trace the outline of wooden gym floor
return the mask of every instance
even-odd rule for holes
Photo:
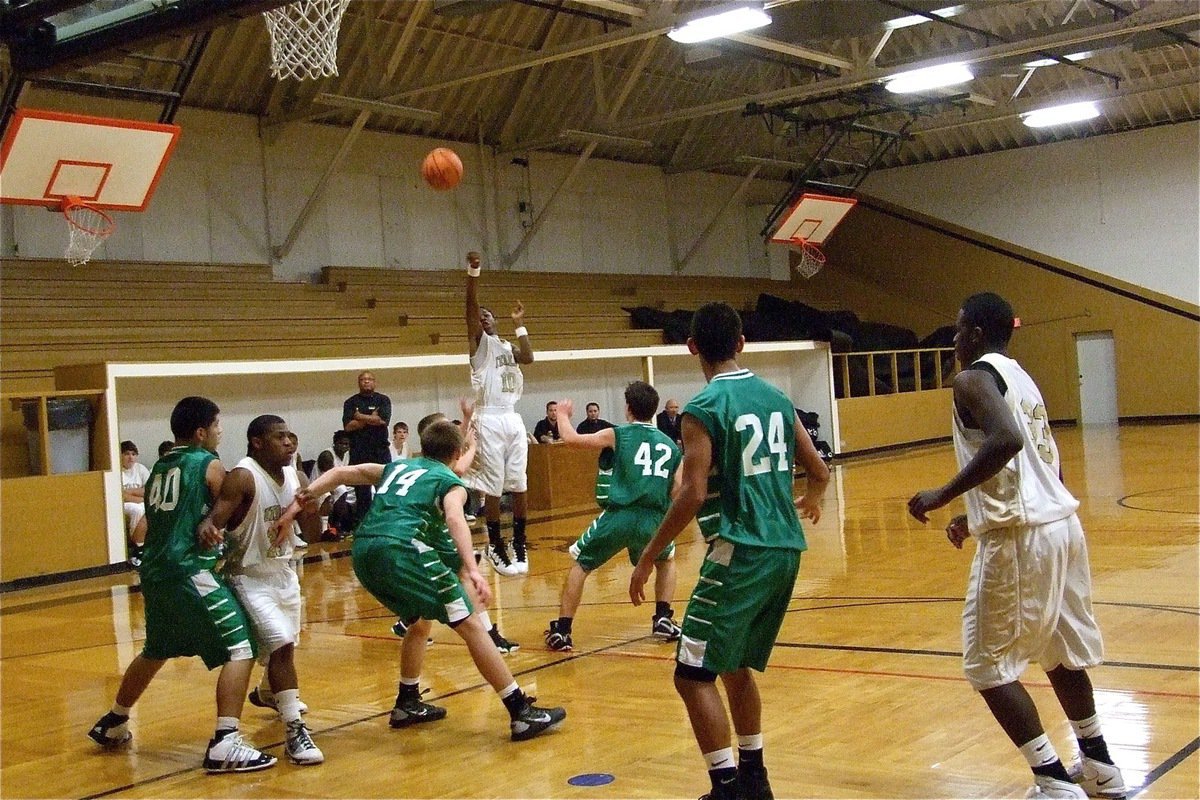
[[[344,552],[313,552],[303,568],[306,625],[298,656],[302,695],[312,709],[307,718],[327,763],[306,768],[282,763],[282,726],[268,714],[247,704],[242,725],[252,740],[281,756],[277,768],[244,776],[205,776],[199,764],[213,725],[213,676],[195,659],[168,663],[134,711],[131,747],[103,753],[85,737],[86,730],[110,705],[123,669],[141,646],[142,603],[126,575],[4,595],[0,600],[2,694],[1,793],[4,797],[260,797],[693,798],[708,790],[704,769],[671,681],[673,648],[648,637],[650,610],[631,608],[625,595],[630,567],[622,557],[591,577],[576,624],[574,654],[548,653],[540,641],[570,559],[564,550],[590,519],[578,517],[538,525],[531,530],[533,571],[527,578],[492,578],[498,599],[491,612],[507,636],[524,646],[507,660],[525,688],[570,713],[562,730],[520,745],[508,742],[504,709],[472,668],[465,649],[448,629],[436,627],[422,682],[449,711],[447,720],[414,729],[391,730],[386,717],[395,694],[399,650],[390,615],[357,586]],[[950,445],[938,445],[838,466],[821,523],[809,531],[810,545],[770,669],[761,677],[767,762],[777,797],[948,798],[1020,797],[1031,783],[1026,766],[961,676],[959,617],[972,546],[956,552],[941,533],[948,511],[926,530],[907,517],[904,503],[915,490],[939,484],[954,471]],[[1058,431],[1068,484],[1080,498],[1091,551],[1095,607],[1106,637],[1108,663],[1092,672],[1107,738],[1134,797],[1198,797],[1198,425],[1189,424]],[[1052,738],[1065,758],[1074,754],[1070,733],[1043,674],[1034,668],[1025,675]],[[679,540],[680,580],[674,606],[681,613],[704,551],[693,528]],[[567,779],[586,773],[609,773],[615,780],[605,786],[575,787]]]

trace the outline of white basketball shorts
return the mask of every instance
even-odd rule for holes
[[[123,502],[123,509],[126,519],[129,532],[132,532],[137,525],[144,516],[145,510],[143,501],[138,501],[134,502]]]
[[[301,620],[301,598],[298,577],[294,569],[285,562],[279,566],[256,571],[252,574],[229,575],[227,579],[243,606],[253,628],[260,662],[264,663],[270,654],[284,645],[298,643]]]
[[[1061,665],[1074,670],[1098,666],[1103,660],[1103,641],[1092,610],[1090,574],[1085,536],[1077,515],[1035,527],[1018,526],[988,531],[979,537],[963,613],[964,673],[975,690],[984,690],[1016,681],[1032,660],[1048,671]]]
[[[471,470],[464,479],[468,486],[490,496],[499,496],[505,492],[525,492],[527,488],[527,474],[528,442],[526,429],[522,417],[515,412],[504,412],[496,413],[482,412],[474,418],[478,443],[477,455]]]

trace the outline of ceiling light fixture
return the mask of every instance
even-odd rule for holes
[[[892,30],[908,27],[933,21],[926,16],[918,14],[914,14],[886,21],[884,25],[885,28]],[[960,5],[955,5],[931,11],[930,14],[942,18],[947,18],[956,16],[964,11],[964,6]]]
[[[1040,109],[1028,113],[1023,116],[1023,123],[1030,127],[1044,127],[1088,120],[1099,116],[1100,112],[1095,102],[1091,101],[1083,101]]]
[[[769,25],[772,19],[764,12],[761,2],[731,7],[727,6],[692,19],[668,32],[667,36],[674,41],[689,44],[735,34]]]
[[[952,63],[897,74],[888,80],[884,88],[893,93],[914,93],[964,83],[974,79],[974,74],[965,63]]]

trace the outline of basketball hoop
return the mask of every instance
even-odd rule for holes
[[[338,74],[336,59],[338,34],[341,20],[350,0],[300,0],[262,13],[271,39],[271,73],[276,79],[295,78],[300,80],[334,76]]]
[[[825,264],[826,258],[824,254],[816,244],[801,238],[791,240],[790,249],[800,257],[794,268],[801,277],[810,278],[819,272]]]
[[[115,223],[110,216],[103,211],[77,197],[68,197],[63,201],[62,212],[68,224],[69,240],[64,256],[70,264],[77,266],[87,263],[97,247],[115,231]]]

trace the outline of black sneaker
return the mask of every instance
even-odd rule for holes
[[[446,717],[447,709],[425,703],[419,700],[407,700],[397,704],[392,710],[389,723],[392,728],[402,728],[416,724],[440,720]]]
[[[520,649],[519,643],[511,642],[502,636],[499,631],[497,626],[494,626],[490,629],[489,634],[494,644],[501,653],[507,655]]]
[[[766,768],[757,769],[739,768],[737,774],[736,785],[737,789],[736,793],[739,800],[775,800],[769,783]]]
[[[117,715],[110,711],[97,721],[89,731],[88,736],[101,747],[108,748],[116,748],[129,742],[132,738],[132,734],[127,728],[129,717]]]
[[[673,619],[670,615],[653,617],[652,624],[652,635],[657,638],[663,641],[670,642],[678,641],[681,636],[681,628]]]
[[[736,779],[726,784],[722,784],[716,789],[709,792],[699,798],[699,800],[740,800],[741,796],[736,789],[737,783]]]
[[[515,719],[511,720],[511,740],[516,741],[522,741],[530,739],[547,730],[555,728],[560,725],[565,718],[566,712],[562,707],[550,708],[542,708],[534,706],[528,702]]]
[[[570,633],[563,633],[559,628],[559,620],[551,620],[549,624],[549,628],[545,633],[545,644],[550,650],[560,652],[569,652],[573,650],[573,645]]]
[[[407,631],[407,626],[403,620],[398,619],[392,627],[392,631],[397,637],[403,638]]]

